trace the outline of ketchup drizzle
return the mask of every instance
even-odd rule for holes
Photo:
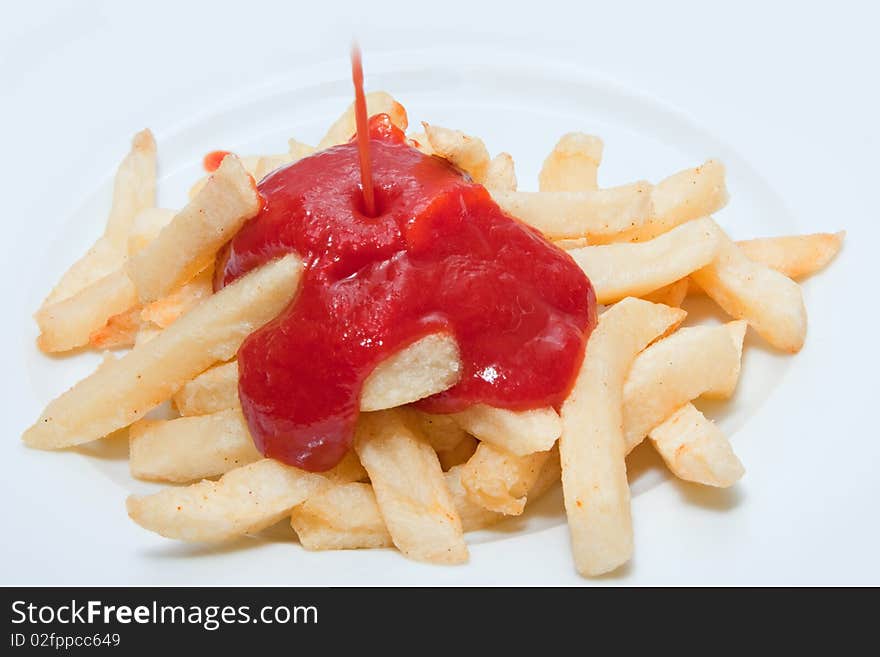
[[[352,77],[355,93],[355,113],[357,130],[356,137],[358,149],[361,177],[361,183],[365,212],[368,217],[376,216],[375,198],[369,144],[367,108],[363,86],[363,73],[361,52],[358,46],[353,44],[351,54]]]

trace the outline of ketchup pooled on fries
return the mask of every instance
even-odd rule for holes
[[[446,332],[457,338],[462,364],[460,381],[450,389],[416,403],[421,410],[437,413],[455,412],[477,403],[518,410],[561,405],[572,386],[583,357],[586,341],[596,321],[596,301],[590,282],[573,260],[533,229],[504,214],[487,191],[445,160],[416,151],[385,114],[371,117],[366,135],[361,129],[354,139],[272,172],[257,185],[264,200],[261,212],[244,226],[218,258],[215,287],[221,287],[270,260],[294,251],[303,258],[305,269],[297,297],[281,315],[246,339],[238,352],[240,402],[257,447],[264,455],[312,471],[325,471],[339,462],[351,447],[363,382],[380,362],[430,333]],[[359,143],[371,166],[374,211],[368,211],[362,187]]]

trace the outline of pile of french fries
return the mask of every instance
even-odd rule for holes
[[[419,150],[447,159],[488,188],[501,207],[566,250],[590,278],[603,309],[572,391],[559,412],[552,408],[518,412],[480,405],[452,415],[427,415],[409,404],[456,384],[461,368],[456,340],[448,334],[429,335],[380,364],[365,383],[353,452],[327,473],[310,473],[261,456],[254,446],[238,401],[236,352],[246,336],[279,314],[295,295],[304,265],[295,253],[270,263],[214,294],[210,285],[216,252],[260,209],[255,182],[271,170],[348,140],[356,129],[350,107],[314,149],[292,139],[287,154],[225,158],[219,168],[193,186],[188,204],[178,212],[156,208],[156,144],[149,130],[137,134],[116,175],[112,207],[103,237],[67,271],[36,313],[40,349],[51,354],[78,349],[130,349],[117,357],[108,352],[96,371],[50,403],[22,440],[32,448],[57,449],[94,441],[126,428],[130,439],[130,471],[135,478],[181,485],[127,499],[128,514],[137,523],[164,536],[189,541],[221,541],[256,532],[287,517],[305,550],[395,547],[409,558],[448,565],[469,559],[464,534],[523,513],[528,504],[561,481],[576,569],[588,577],[612,571],[630,559],[634,545],[625,457],[646,438],[676,477],[707,486],[730,487],[745,473],[726,436],[692,404],[697,398],[728,399],[736,388],[747,327],[780,351],[796,353],[804,344],[807,322],[800,286],[794,281],[824,268],[840,249],[844,233],[777,237],[734,242],[711,216],[727,203],[723,164],[712,160],[652,184],[644,181],[603,189],[596,182],[604,145],[597,137],[576,133],[563,136],[544,162],[537,192],[518,191],[513,159],[505,152],[492,158],[481,139],[427,123],[409,138]],[[691,294],[707,294],[730,318],[727,324],[687,326],[681,304]],[[409,127],[406,112],[389,94],[368,94],[368,113],[386,112],[403,131]],[[175,419],[151,419],[150,412],[169,401],[178,414]]]

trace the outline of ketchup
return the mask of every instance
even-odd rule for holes
[[[214,150],[203,157],[203,167],[207,173],[211,173],[217,170],[226,156],[230,154],[230,151],[220,150]]]
[[[262,454],[311,471],[324,471],[337,464],[351,447],[363,382],[380,362],[428,334],[447,331],[458,341],[462,364],[462,379],[450,389],[416,403],[423,410],[435,413],[455,412],[477,403],[518,410],[561,405],[571,388],[583,357],[586,341],[596,322],[596,300],[590,281],[568,254],[548,242],[539,232],[505,215],[484,188],[445,160],[416,151],[385,114],[370,118],[369,131],[359,130],[357,137],[370,165],[374,208],[367,208],[358,143],[353,141],[321,152],[268,174],[258,185],[264,203],[258,215],[245,224],[218,257],[214,287],[218,289],[272,259],[296,251],[304,260],[305,268],[297,296],[281,315],[249,336],[239,349],[239,398],[255,444]]]
[[[351,55],[353,84],[355,89],[355,113],[357,130],[356,139],[358,150],[361,179],[361,188],[363,196],[365,213],[370,217],[375,216],[376,212],[372,175],[372,167],[369,149],[368,128],[368,119],[365,96],[363,88],[363,69],[360,49],[354,44]]]

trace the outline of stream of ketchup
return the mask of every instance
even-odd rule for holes
[[[447,331],[457,339],[462,363],[461,381],[447,390],[417,403],[422,410],[437,413],[456,412],[478,402],[518,410],[560,405],[571,389],[596,317],[596,301],[588,278],[569,256],[531,228],[510,217],[495,204],[487,190],[445,160],[416,150],[384,113],[366,120],[365,104],[356,101],[358,130],[354,139],[274,171],[258,184],[264,205],[218,256],[215,283],[217,290],[271,259],[296,251],[304,259],[305,269],[297,296],[281,315],[248,337],[239,349],[239,396],[254,442],[262,454],[311,471],[325,471],[340,461],[352,444],[363,382],[380,362],[428,334]],[[359,56],[352,58],[356,97],[363,98]]]

